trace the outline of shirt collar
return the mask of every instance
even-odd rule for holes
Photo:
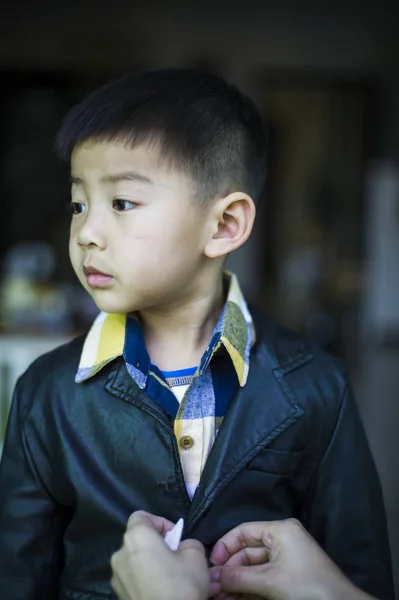
[[[124,356],[130,373],[141,388],[145,388],[148,372],[151,364],[147,353],[138,320],[125,314],[112,314],[100,312],[88,333],[85,340],[75,381],[79,383],[90,378],[100,371],[104,366],[120,356]],[[248,378],[250,350],[255,341],[255,332],[252,319],[237,279],[235,275],[225,270],[224,276],[228,289],[226,302],[212,336],[211,341],[201,360],[199,367],[200,374],[206,369],[215,353],[223,346],[229,354],[235,369],[240,386],[244,386]],[[132,347],[137,347],[137,353],[132,360]],[[137,345],[132,344],[132,336],[137,337]]]

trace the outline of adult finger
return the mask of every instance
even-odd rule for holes
[[[205,549],[202,543],[197,540],[193,539],[188,539],[181,542],[180,543],[178,548],[178,552],[183,553],[186,555],[194,552],[199,553],[205,558]]]
[[[286,520],[263,522],[252,522],[241,524],[223,536],[215,545],[211,555],[210,560],[215,566],[225,564],[231,556],[246,547],[256,547],[263,546],[270,551],[273,545],[287,539],[291,539],[299,534],[303,537],[304,527],[295,519],[286,519]]]
[[[223,591],[236,594],[251,594],[261,596],[265,594],[267,575],[267,566],[261,565],[249,567],[236,567],[238,566],[228,567],[225,566],[221,568],[220,577],[220,583]]]
[[[127,525],[127,529],[129,530],[135,526],[144,524],[151,525],[159,534],[163,536],[174,527],[174,523],[165,518],[155,515],[145,511],[134,511],[129,518]]]
[[[247,566],[263,564],[269,561],[270,557],[270,553],[269,549],[264,546],[256,547],[251,547],[247,546],[249,547],[243,548],[231,556],[226,562],[223,566]]]
[[[210,559],[211,563],[215,565],[222,565],[226,563],[232,555],[247,547],[260,547],[265,546],[270,548],[270,545],[265,544],[264,535],[263,536],[265,522],[253,522],[240,525],[233,529],[222,537],[215,545],[211,554]]]
[[[145,552],[153,553],[154,552],[161,552],[167,549],[162,533],[157,530],[149,519],[139,516],[135,516],[130,527],[126,531],[123,538],[123,549],[127,549],[129,554],[139,552],[143,557]]]
[[[111,579],[110,583],[112,588],[118,597],[118,598],[122,600],[129,597],[128,596],[126,590],[119,577],[118,577],[114,575]]]

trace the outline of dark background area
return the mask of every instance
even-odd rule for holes
[[[4,426],[14,379],[41,352],[74,335],[89,324],[97,311],[72,274],[67,251],[69,216],[66,209],[69,198],[68,167],[58,163],[51,145],[65,111],[98,84],[129,69],[170,66],[207,67],[235,83],[253,98],[265,120],[269,142],[268,185],[251,241],[231,257],[229,266],[237,273],[249,299],[284,324],[315,340],[348,364],[357,393],[357,399],[383,485],[388,515],[396,582],[399,589],[399,457],[397,435],[399,419],[399,39],[399,2],[296,2],[287,0],[264,2],[136,2],[108,1],[32,2],[17,0],[0,5],[0,128],[2,139],[0,150],[0,395],[0,431]]]

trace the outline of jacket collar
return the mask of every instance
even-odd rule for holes
[[[106,365],[120,356],[124,356],[128,370],[141,389],[145,388],[150,362],[140,327],[129,327],[132,318],[138,321],[137,317],[124,314],[113,314],[100,312],[89,331],[85,340],[75,380],[79,383],[93,377]],[[209,345],[201,360],[199,367],[200,372],[205,370],[215,353],[223,346],[230,356],[236,372],[240,386],[244,386],[247,381],[249,369],[249,359],[251,348],[255,341],[255,332],[252,319],[237,279],[235,275],[225,270],[224,277],[225,283],[228,290],[226,302],[214,331]],[[137,342],[138,351],[141,355],[145,354],[147,358],[143,361],[144,371],[138,369],[130,358],[132,345],[131,336],[128,340],[128,333],[135,336],[133,342]]]

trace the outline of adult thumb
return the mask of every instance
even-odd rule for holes
[[[268,565],[254,565],[252,566],[225,566],[220,569],[220,583],[223,591],[237,593],[252,594],[264,597],[269,591],[269,587],[267,583],[268,575]]]

